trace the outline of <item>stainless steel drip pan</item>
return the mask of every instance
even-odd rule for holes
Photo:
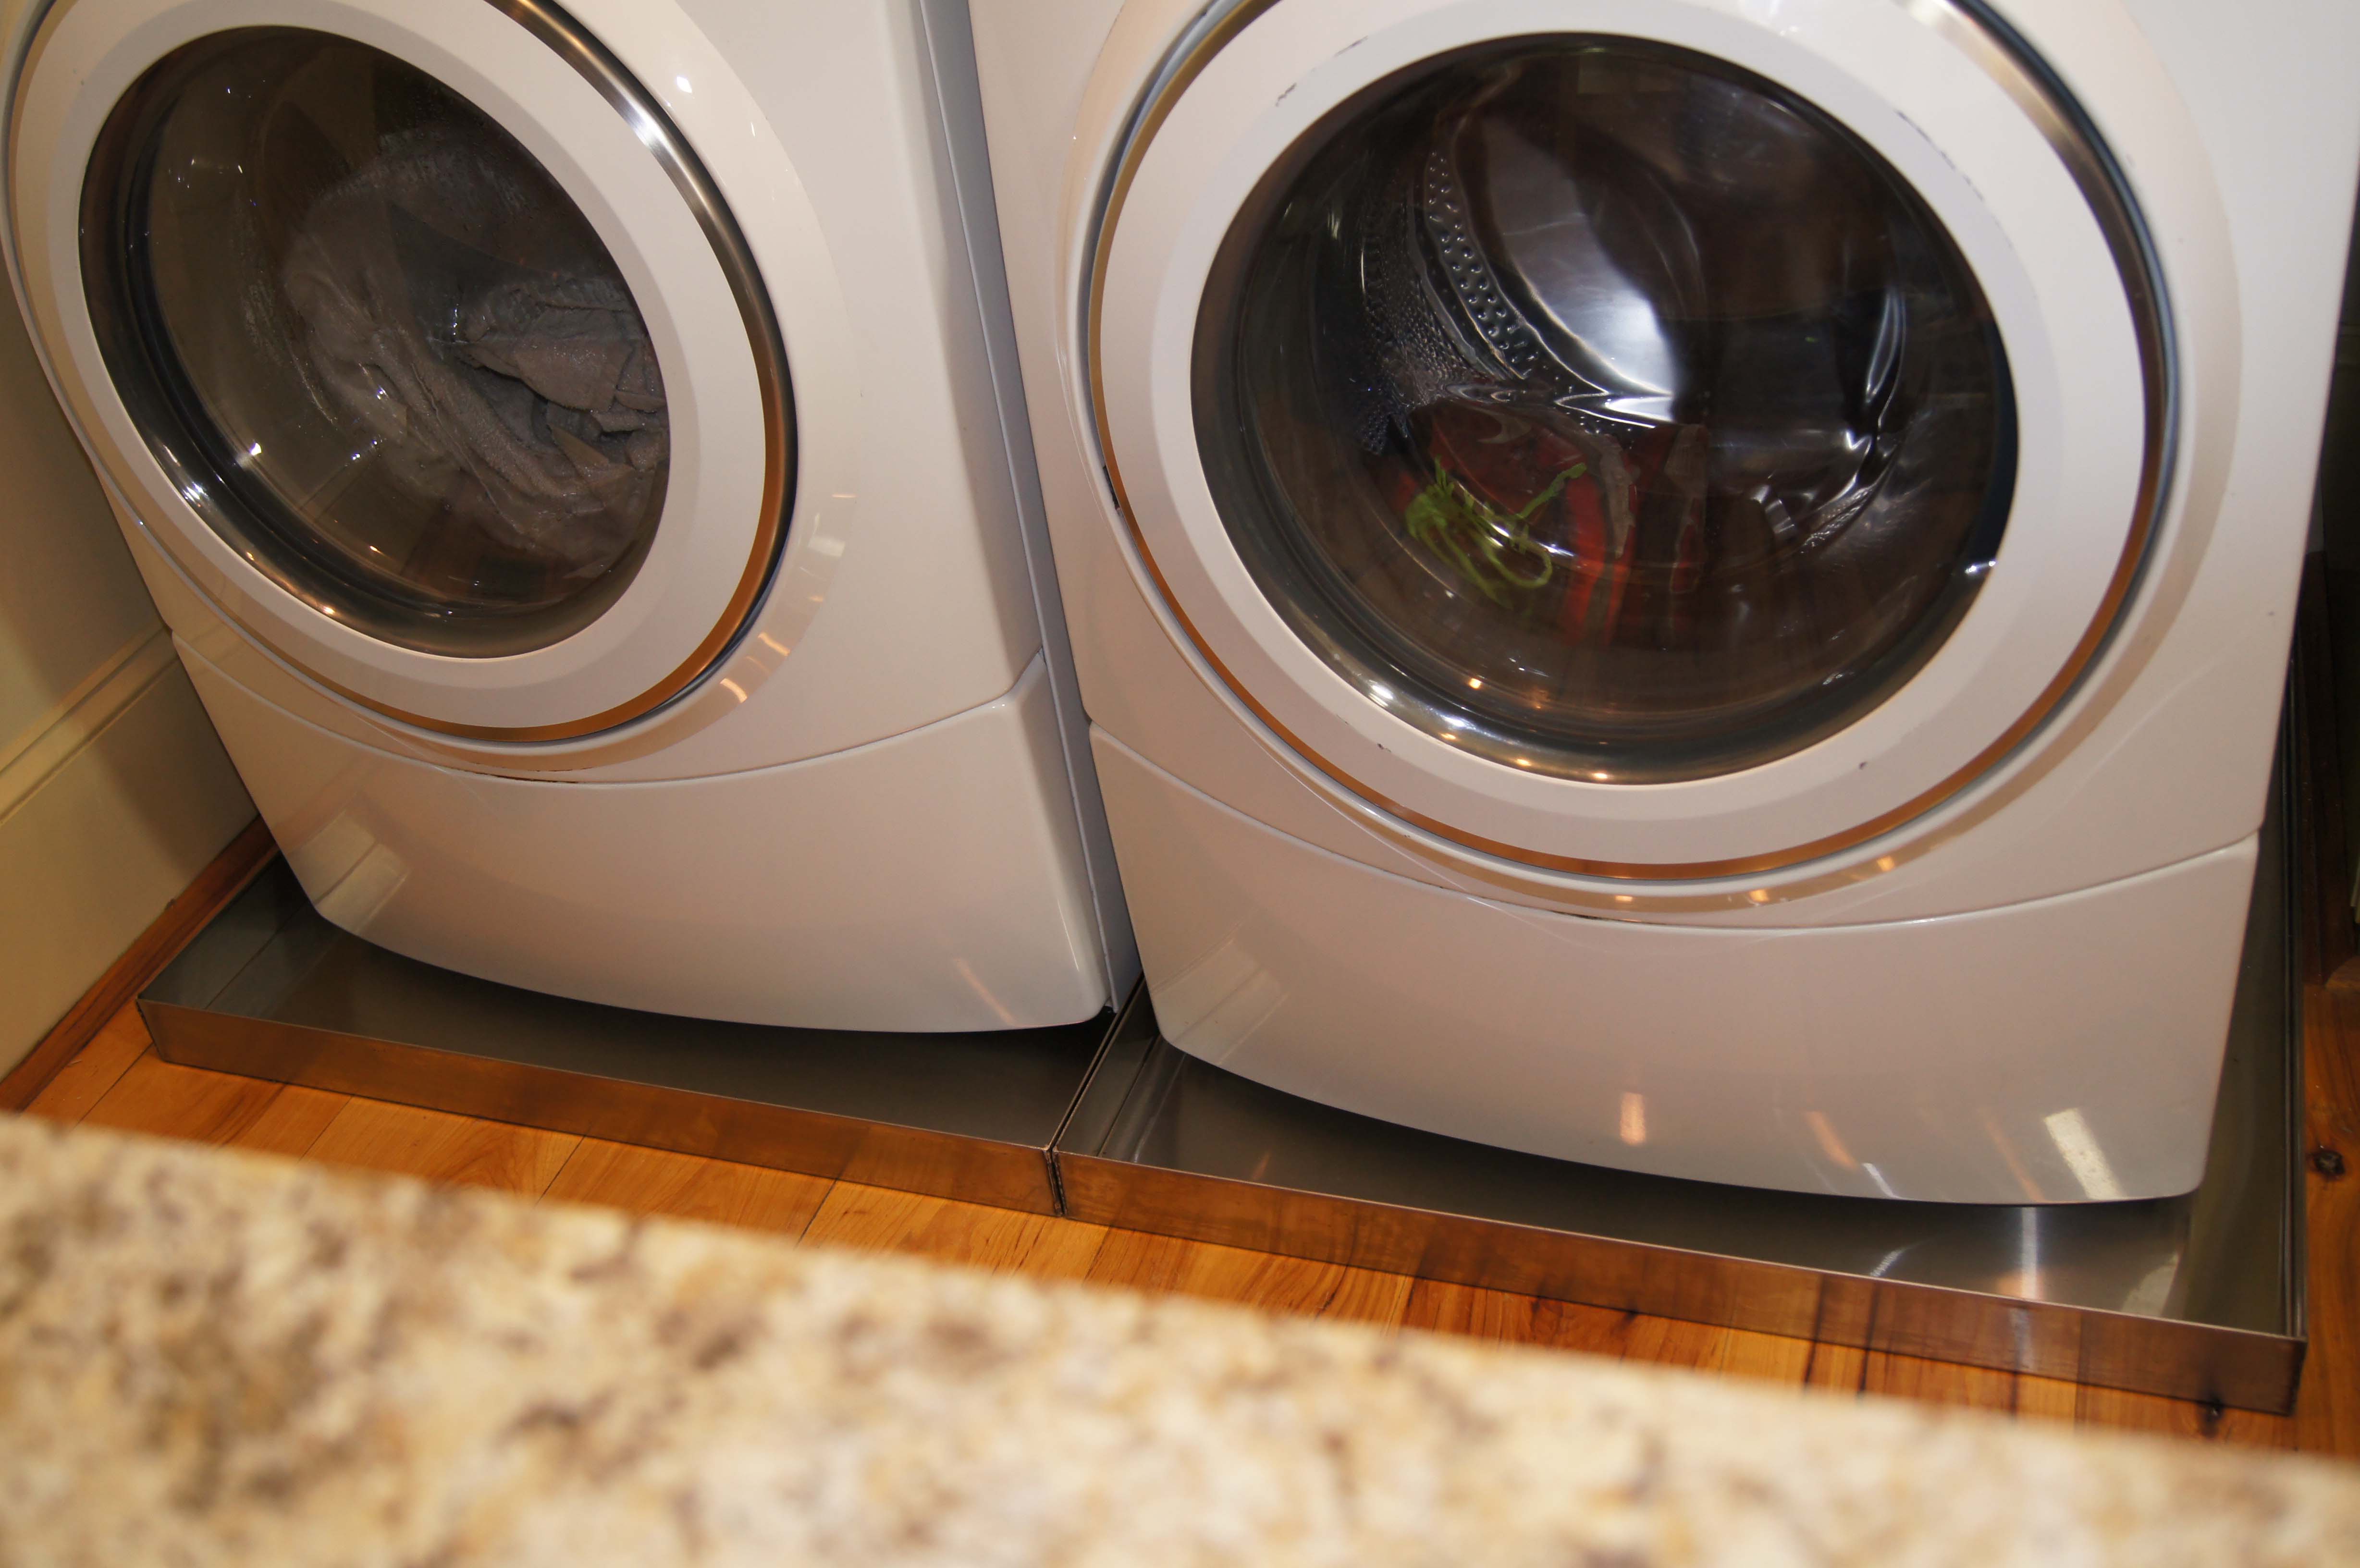
[[[565,999],[472,978],[396,955],[345,933],[316,914],[284,862],[276,863],[217,917],[139,997],[158,1052],[169,1062],[526,1125],[1047,1214],[1056,1207],[1048,1148],[1108,1030],[1109,1015],[1065,1028],[983,1033],[906,1034],[770,1028],[673,1018]]]
[[[1120,1018],[1054,1150],[1065,1214],[1085,1221],[1628,1311],[2270,1411],[2291,1409],[2305,1349],[2300,1038],[2282,848],[2274,814],[2263,845],[2206,1180],[2194,1193],[2170,1200],[2048,1206],[1961,1206],[1779,1192],[1660,1178],[1542,1159],[1396,1127],[1287,1095],[1196,1061],[1161,1040],[1143,996]]]
[[[2272,1411],[2290,1409],[2304,1354],[2300,1040],[2283,861],[2274,822],[2265,838],[2206,1183],[2184,1198],[2111,1204],[1967,1208],[1719,1187],[1545,1160],[1406,1129],[1283,1094],[1192,1059],[1160,1040],[1143,993],[1120,1014],[1060,1029],[978,1035],[902,1035],[758,1028],[628,1012],[494,985],[401,958],[344,933],[314,912],[283,864],[267,870],[147,989],[140,1003],[160,1055],[172,1062],[439,1109],[1201,1240],[1654,1314]]]

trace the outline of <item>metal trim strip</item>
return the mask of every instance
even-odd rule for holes
[[[1059,1151],[1069,1218],[1215,1244],[1885,1353],[1919,1356],[2280,1413],[2292,1409],[2305,1347],[2300,1332],[2275,1334],[1781,1264],[1172,1171],[1068,1149]]]

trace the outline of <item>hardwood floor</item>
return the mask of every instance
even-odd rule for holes
[[[2324,1158],[2310,1171],[2312,1344],[2297,1412],[2278,1417],[1311,1262],[702,1159],[175,1066],[157,1058],[133,1007],[117,1011],[35,1096],[27,1113],[514,1192],[765,1230],[820,1245],[908,1253],[990,1269],[1200,1296],[1273,1312],[1338,1318],[1666,1365],[1843,1395],[1879,1394],[2003,1411],[2019,1417],[2360,1457],[2360,1176]],[[2306,994],[2311,1149],[2360,1152],[2360,991],[2314,985]]]

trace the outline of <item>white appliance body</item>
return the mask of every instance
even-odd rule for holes
[[[1460,1138],[1674,1176],[1868,1196],[2014,1203],[2146,1197],[2189,1191],[2202,1176],[2276,731],[2360,140],[2345,72],[2360,51],[2360,16],[2288,5],[2232,39],[2177,0],[1903,5],[1888,0],[1401,0],[1202,5],[1197,0],[976,0],[974,20],[1002,232],[1048,517],[1113,833],[1164,1037],[1185,1051],[1285,1091]],[[1749,749],[1709,733],[1682,754],[1635,727],[1558,745],[1432,674],[1371,600],[1335,588],[1386,550],[1506,600],[1546,572],[1527,522],[1609,453],[1595,430],[1677,425],[1653,400],[1695,369],[1682,321],[1580,312],[1615,283],[1607,205],[1568,196],[1494,103],[1563,105],[1591,87],[1518,99],[1525,61],[1553,49],[1607,61],[1633,94],[1680,75],[1778,103],[1779,125],[1811,124],[1946,253],[1988,343],[1995,536],[1958,522],[1961,600],[1882,686],[1864,665],[1842,711]],[[1401,526],[1318,578],[1318,528],[1295,522],[1286,556],[1266,523],[1382,445],[1313,467],[1342,417],[1288,402],[1290,365],[1347,355],[1295,323],[1327,306],[1286,280],[1347,275],[1372,316],[1398,308],[1369,270],[1317,273],[1368,212],[1426,235],[1427,300],[1454,296],[1462,358],[1491,356],[1485,396],[1512,404],[1544,338],[1594,355],[1560,379],[1557,479],[1502,500],[1421,453]],[[1464,247],[1444,151],[1394,179],[1423,192],[1412,219],[1349,184],[1464,62],[1489,85],[1448,112],[1481,126],[1480,178],[1544,193],[1523,228],[1498,216]],[[1561,259],[1562,320],[1487,272],[1484,248]],[[1384,329],[1326,395],[1349,405],[1416,333]],[[1654,190],[1692,180],[1629,96]],[[1426,410],[1389,439],[1442,441]],[[1505,664],[1451,666],[1471,691]],[[1808,245],[1764,245],[1762,274]],[[1730,180],[1784,179],[1768,155]],[[1273,365],[1251,397],[1240,365]],[[1459,592],[1459,626],[1490,613]]]
[[[744,1021],[861,1029],[968,1030],[1067,1023],[1095,1014],[1128,985],[1129,936],[1110,866],[1093,877],[1095,796],[1044,549],[1022,431],[1001,419],[1006,339],[964,14],[947,4],[864,8],[711,0],[499,5],[479,0],[10,0],[6,237],[18,299],[199,690],[293,868],[330,920],[393,950],[473,975],[611,1004]],[[279,451],[353,433],[352,468],[304,489]],[[303,390],[262,413],[250,449],[236,420],[281,376]],[[355,380],[405,410],[393,423],[338,399]],[[211,300],[244,291],[257,352]],[[293,538],[320,515],[350,536]]]

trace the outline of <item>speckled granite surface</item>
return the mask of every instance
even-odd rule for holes
[[[2085,1440],[1974,1417],[1748,1389],[1682,1375],[1004,1279],[914,1263],[807,1250],[747,1235],[568,1210],[0,1117],[0,1564],[431,1564],[732,1563],[1151,1564],[2277,1563],[2360,1562],[2360,1470],[2141,1440]]]

